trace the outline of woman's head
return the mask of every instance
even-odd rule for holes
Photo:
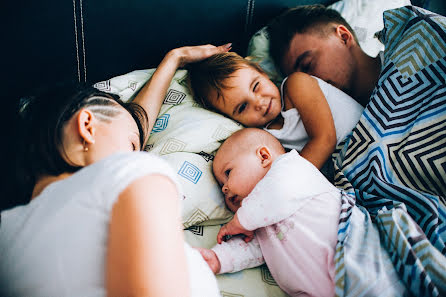
[[[237,54],[232,52],[215,55],[201,62],[195,64],[190,67],[189,73],[194,96],[206,107],[214,110],[236,120],[246,126],[251,127],[260,127],[265,125],[276,118],[279,114],[281,109],[281,102],[280,93],[278,89],[261,68],[258,64],[243,58]]]
[[[241,205],[241,201],[252,191],[255,186],[265,175],[269,170],[274,160],[286,151],[278,140],[269,133],[261,129],[253,128],[247,128],[238,131],[231,135],[220,147],[213,161],[213,170],[215,178],[222,188],[226,204],[228,208],[235,212]]]
[[[56,176],[60,174],[75,171],[115,152],[122,151],[141,150],[146,136],[147,116],[144,110],[138,105],[131,103],[123,103],[118,96],[99,91],[96,88],[70,84],[66,84],[55,87],[27,100],[21,111],[22,136],[21,151],[23,155],[23,164],[24,174],[28,174],[28,182],[34,183],[37,178],[45,175]]]

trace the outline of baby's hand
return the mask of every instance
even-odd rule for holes
[[[226,241],[226,238],[231,236],[234,235],[243,234],[245,237],[243,241],[248,242],[252,240],[254,236],[254,232],[252,231],[246,230],[239,222],[237,214],[236,214],[231,221],[226,224],[227,225],[222,226],[218,234],[217,235],[217,242],[221,245],[222,241]]]
[[[216,274],[220,271],[221,267],[220,261],[214,251],[210,249],[195,247],[196,250],[198,250],[203,258],[207,263],[210,268],[214,274]]]

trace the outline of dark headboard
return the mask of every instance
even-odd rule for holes
[[[111,0],[107,1],[59,0],[28,1],[27,5],[13,6],[12,1],[7,1],[11,7],[6,16],[6,23],[11,30],[7,32],[10,48],[5,61],[8,74],[13,79],[8,88],[15,95],[25,95],[35,88],[52,81],[64,79],[94,82],[134,70],[155,67],[168,50],[179,46],[212,43],[216,44],[232,42],[234,50],[242,54],[245,50],[249,36],[285,8],[300,4],[318,3],[331,4],[334,0],[305,1],[277,0],[191,0],[187,1],[171,0]]]
[[[8,177],[2,179],[0,208],[15,204],[17,188],[14,183],[15,166],[12,160],[15,152],[14,135],[14,119],[9,118],[20,97],[35,93],[36,89],[66,80],[93,83],[135,70],[156,67],[167,51],[178,46],[210,43],[217,44],[232,42],[234,51],[244,54],[250,36],[270,19],[286,8],[301,4],[319,3],[330,4],[335,0],[158,0],[53,0],[31,1],[2,1],[0,12],[0,21],[2,22],[1,71],[3,85],[0,91],[2,101],[7,103],[3,110],[6,115],[5,130],[2,139],[4,154],[3,171],[8,173]]]
[[[251,35],[286,8],[298,5],[317,3],[332,4],[335,0],[95,0],[88,1],[78,0],[51,0],[29,1],[1,1],[0,15],[2,33],[1,42],[1,76],[2,87],[0,91],[5,116],[0,117],[5,122],[2,136],[3,162],[3,172],[10,176],[2,179],[0,209],[11,204],[15,199],[16,187],[12,181],[15,168],[12,162],[15,149],[14,138],[15,134],[14,121],[11,117],[13,108],[22,96],[33,94],[36,88],[47,86],[57,81],[69,80],[92,83],[135,70],[155,67],[168,50],[179,46],[209,43],[218,44],[233,42],[233,50],[243,55]],[[444,8],[444,0],[413,0],[412,3],[429,8],[428,2]]]
[[[2,1],[1,14],[2,28],[5,35],[1,40],[5,40],[2,51],[6,51],[2,56],[2,73],[7,75],[7,87],[2,89],[3,95],[9,98],[18,97],[32,93],[35,88],[60,80],[75,80],[91,83],[139,69],[155,67],[168,50],[179,46],[209,43],[218,44],[233,42],[233,50],[243,55],[250,37],[253,33],[286,8],[298,5],[315,3],[332,4],[336,0],[137,0],[95,0],[91,1],[77,0],[45,0],[41,1]],[[445,2],[441,0],[411,0],[415,5],[427,7],[432,3]]]

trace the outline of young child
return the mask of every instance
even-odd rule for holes
[[[405,286],[400,279],[389,255],[381,243],[378,229],[372,222],[366,210],[351,204],[348,198],[325,178],[316,167],[302,157],[294,150],[286,153],[280,142],[263,129],[247,128],[235,133],[224,142],[215,156],[213,166],[214,175],[222,188],[227,206],[235,213],[233,219],[221,228],[217,236],[218,244],[211,249],[197,248],[214,273],[234,272],[266,263],[272,275],[280,287],[291,296],[315,296],[322,297],[335,295],[335,259],[338,240],[338,230],[341,225],[341,211],[347,211],[341,205],[346,202],[351,210],[349,217],[342,216],[342,223],[348,222],[348,227],[340,233],[348,232],[348,237],[343,239],[342,266],[341,274],[347,279],[341,286],[345,296],[369,295],[374,296],[408,296]],[[242,234],[245,236],[235,236],[226,241],[227,236]]]
[[[198,248],[214,273],[234,272],[266,263],[275,280],[284,291],[292,297],[304,293],[311,296],[334,296],[334,259],[341,202],[341,193],[313,165],[303,158],[294,150],[286,153],[280,142],[269,133],[261,129],[247,128],[235,133],[224,142],[216,154],[213,165],[214,174],[222,188],[228,208],[235,212],[233,219],[221,228],[217,236],[217,245],[211,250]],[[236,236],[227,241],[223,241],[226,235],[243,234],[247,237]]]
[[[189,71],[191,83],[196,98],[206,107],[217,111],[239,122],[247,127],[262,127],[276,137],[288,149],[296,149],[301,155],[320,169],[327,160],[336,146],[354,127],[358,121],[363,109],[358,103],[345,93],[325,82],[302,72],[297,72],[292,74],[282,82],[281,93],[278,88],[266,75],[259,65],[232,52],[227,52],[214,55],[203,61],[190,65]]]

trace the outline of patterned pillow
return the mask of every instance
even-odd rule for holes
[[[383,24],[382,13],[386,10],[406,5],[410,5],[410,0],[376,0],[372,1],[366,0],[341,0],[327,7],[334,9],[339,12],[351,26],[355,32],[361,48],[369,55],[375,57],[384,49],[383,44],[376,38],[375,33],[379,31],[383,28]],[[249,43],[247,52],[250,57],[260,65],[274,82],[279,83],[283,80],[272,59],[269,54],[269,37],[265,26],[253,35]]]
[[[147,144],[145,150],[158,154],[168,162],[177,171],[178,179],[182,185],[184,196],[182,214],[184,228],[199,224],[204,225],[211,225],[226,222],[233,214],[225,208],[220,189],[212,174],[212,163],[213,157],[221,142],[234,132],[242,128],[238,123],[219,114],[206,110],[193,100],[187,81],[187,70],[179,70],[174,76]],[[94,85],[97,89],[119,94],[124,101],[132,100],[137,92],[153,74],[154,69],[149,70],[139,70],[98,83]]]

